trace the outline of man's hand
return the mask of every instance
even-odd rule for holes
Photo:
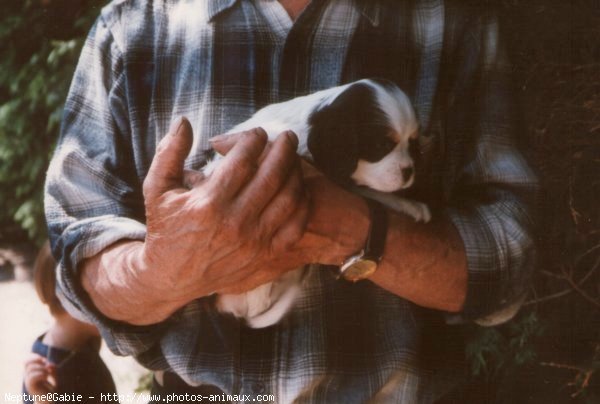
[[[296,154],[297,138],[290,132],[282,133],[271,145],[267,141],[266,133],[260,129],[220,138],[212,144],[216,150],[226,155],[208,178],[197,172],[184,173],[183,162],[192,145],[192,130],[188,120],[182,119],[160,143],[143,186],[146,209],[147,233],[145,242],[124,242],[115,244],[84,263],[83,285],[100,311],[112,318],[137,324],[148,324],[162,320],[191,300],[214,293],[240,293],[277,278],[281,273],[306,263],[300,254],[285,254],[303,235],[308,216],[309,204],[304,190],[300,161]],[[139,317],[142,312],[151,317]]]
[[[297,137],[289,131],[282,134],[270,145],[262,128],[230,136],[233,145],[211,175],[205,179],[200,173],[187,175],[185,181],[191,189],[183,188],[184,177],[183,162],[191,146],[192,136],[190,124],[184,119],[175,131],[161,143],[144,184],[144,193],[147,217],[147,236],[141,259],[141,267],[148,271],[153,284],[166,286],[185,298],[194,298],[214,293],[237,293],[248,290],[275,278],[286,269],[294,268],[294,263],[284,268],[268,265],[273,257],[295,243],[302,236],[308,213],[308,201],[304,192],[299,161],[296,155]],[[214,142],[214,146],[219,152],[219,142]]]
[[[365,244],[370,223],[369,213],[367,205],[363,198],[344,189],[334,183],[308,163],[303,162],[303,169],[305,188],[310,197],[311,206],[308,224],[301,240],[293,246],[293,251],[306,257],[310,263],[316,263],[330,265],[341,265],[345,259],[359,251]]]

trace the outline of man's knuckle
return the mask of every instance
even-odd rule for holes
[[[290,251],[298,240],[294,238],[292,234],[288,230],[283,234],[279,234],[274,237],[271,244],[271,253],[274,255],[279,255],[283,253]]]
[[[192,206],[190,215],[197,216],[204,218],[208,218],[215,221],[220,220],[222,213],[222,208],[220,204],[215,196],[211,194],[203,196],[202,198],[196,198],[192,200]]]
[[[305,231],[305,224],[304,220],[300,219],[301,220],[295,220],[291,223],[283,234],[279,236],[282,247],[285,251],[289,251],[301,240],[304,235]]]
[[[300,222],[298,222],[293,226],[289,236],[288,242],[289,248],[290,248],[301,239],[304,234],[304,225]]]
[[[276,230],[276,218],[272,215],[267,216],[262,216],[260,220],[256,223],[255,228],[255,242],[262,245],[267,244],[272,237]]]
[[[263,177],[261,181],[264,188],[268,191],[273,192],[277,191],[280,187],[283,181],[283,174],[274,171],[269,173]]]
[[[295,211],[300,202],[298,193],[294,192],[294,190],[287,190],[286,192],[282,192],[277,199],[277,202],[280,208],[285,211]]]
[[[292,180],[292,182],[280,193],[279,198],[282,204],[286,206],[291,210],[295,210],[299,207],[302,202],[303,190],[300,183],[298,181]]]
[[[256,162],[250,155],[246,153],[241,153],[236,159],[231,162],[230,168],[230,172],[224,174],[231,175],[236,174],[240,174],[244,176],[248,176],[252,174],[256,171],[256,166],[257,168]]]

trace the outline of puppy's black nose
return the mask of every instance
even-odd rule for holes
[[[414,173],[414,171],[413,167],[405,167],[407,168],[402,168],[401,173],[402,171],[402,176],[404,181],[407,182],[411,179]]]

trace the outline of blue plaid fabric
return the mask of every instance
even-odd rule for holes
[[[490,325],[510,317],[523,299],[533,267],[534,253],[530,207],[537,181],[516,147],[515,108],[506,74],[508,70],[497,24],[487,8],[472,9],[453,1],[431,0],[314,0],[292,26],[267,14],[281,5],[245,0],[119,0],[105,7],[86,41],[65,108],[61,137],[48,173],[45,204],[54,255],[59,258],[58,281],[61,297],[71,313],[97,324],[110,348],[119,355],[133,355],[148,368],[173,371],[190,384],[211,384],[230,394],[274,394],[279,402],[432,402],[438,389],[435,372],[422,362],[424,328],[430,318],[444,315],[422,309],[365,281],[355,284],[339,281],[319,267],[311,268],[306,290],[291,314],[277,326],[255,331],[213,311],[209,297],[192,302],[162,323],[141,328],[107,319],[94,307],[78,282],[78,263],[120,240],[145,238],[144,211],[141,187],[157,146],[175,117],[187,115],[195,133],[193,150],[185,165],[189,168],[200,168],[209,138],[248,118],[263,105],[366,77],[385,77],[397,83],[412,98],[421,126],[418,184],[412,194],[430,204],[437,215],[447,215],[461,234],[467,251],[469,278],[467,301],[461,313],[445,316],[448,322],[477,320]]]

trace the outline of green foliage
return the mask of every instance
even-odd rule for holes
[[[524,312],[516,319],[501,327],[487,328],[473,326],[469,333],[469,340],[466,347],[466,355],[471,367],[471,373],[476,376],[482,375],[488,378],[498,378],[500,371],[505,371],[533,363],[536,358],[536,351],[535,347],[536,339],[544,332],[544,327],[535,312]]]
[[[15,224],[24,231],[29,239],[38,242],[45,237],[45,225],[43,213],[43,185],[46,169],[58,134],[63,105],[84,38],[99,11],[99,6],[105,1],[89,0],[70,1],[64,0],[28,0],[24,1],[8,1],[0,3],[0,111],[0,224],[0,237],[12,237],[5,230]]]

